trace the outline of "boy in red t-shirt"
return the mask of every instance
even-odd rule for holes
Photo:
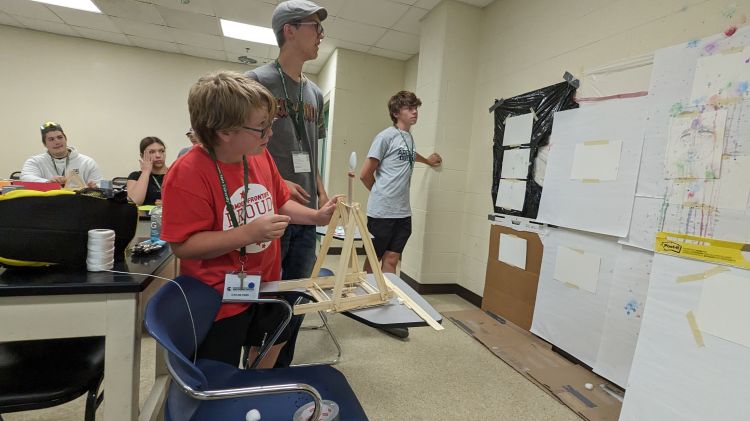
[[[200,279],[226,298],[225,281],[239,271],[251,274],[260,274],[262,281],[280,280],[280,252],[279,239],[289,223],[323,225],[329,222],[339,196],[335,197],[317,211],[289,200],[290,194],[267,149],[276,108],[276,99],[261,85],[236,72],[220,71],[204,76],[191,88],[188,100],[191,123],[201,147],[194,147],[171,167],[163,187],[163,224],[161,238],[170,243],[175,255],[181,259],[181,274]],[[199,357],[222,361],[238,366],[242,347],[247,345],[252,347],[250,358],[254,358],[262,342],[273,333],[286,314],[278,305],[251,305],[247,303],[225,302],[221,306],[213,326],[198,351]],[[285,330],[258,367],[271,368],[290,333]]]

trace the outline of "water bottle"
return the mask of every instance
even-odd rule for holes
[[[151,242],[156,242],[160,240],[161,229],[162,225],[162,209],[160,201],[156,201],[156,205],[150,212],[150,238]]]

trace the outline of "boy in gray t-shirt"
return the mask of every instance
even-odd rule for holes
[[[365,162],[360,173],[360,178],[367,189],[371,191],[367,207],[368,229],[372,235],[377,257],[381,259],[383,272],[395,273],[398,262],[411,233],[411,213],[409,195],[411,177],[415,161],[435,167],[440,166],[442,162],[440,155],[434,152],[427,159],[415,151],[415,144],[409,129],[417,122],[420,100],[413,92],[401,91],[390,98],[388,105],[389,115],[394,124],[379,133],[374,139]],[[371,273],[371,264],[368,260],[365,264],[365,270]]]

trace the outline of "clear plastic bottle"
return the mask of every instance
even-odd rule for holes
[[[155,206],[150,212],[150,238],[151,242],[156,242],[160,240],[161,229],[162,225],[162,212],[161,201],[157,201]]]

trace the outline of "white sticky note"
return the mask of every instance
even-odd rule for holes
[[[750,348],[750,330],[748,326],[750,322],[750,306],[746,303],[750,293],[750,279],[741,277],[728,272],[724,272],[709,277],[704,281],[696,319],[698,326],[701,331],[741,345]]]
[[[501,233],[499,243],[499,253],[498,260],[508,264],[525,270],[526,266],[526,261],[527,243],[526,239],[511,235]]]
[[[619,164],[622,145],[622,141],[606,141],[596,142],[576,143],[574,154],[570,178],[576,180],[597,180],[601,181],[612,180],[616,180],[619,168]]]
[[[507,118],[505,123],[506,125],[502,145],[507,146],[526,144],[529,144],[531,140],[532,129],[533,125],[533,114],[530,113],[522,115]]]
[[[601,258],[600,256],[583,251],[561,246],[558,246],[557,251],[554,274],[554,279],[564,283],[568,283],[590,292],[595,293],[597,288]]]
[[[498,192],[496,202],[496,206],[501,208],[522,211],[524,205],[526,190],[526,181],[501,179],[499,183]]]
[[[529,165],[530,149],[526,148],[526,149],[517,148],[515,149],[505,150],[503,154],[501,176],[501,178],[516,179],[528,179],[528,169]]]

